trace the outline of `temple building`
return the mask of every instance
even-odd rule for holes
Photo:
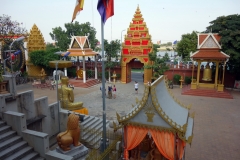
[[[151,35],[149,35],[149,31],[146,25],[146,22],[144,22],[144,18],[142,18],[142,15],[140,10],[138,6],[136,11],[127,31],[127,36],[126,34],[124,38],[124,42],[122,45],[121,55],[122,59],[121,68],[121,79],[122,83],[127,83],[131,82],[131,69],[134,62],[134,60],[138,60],[145,65],[150,64],[151,64],[148,55],[151,51],[152,53],[153,45],[151,38]],[[150,69],[144,69],[144,83],[146,83],[151,80],[152,74],[152,70]]]
[[[137,160],[142,158],[147,159],[157,160],[174,159],[184,159],[185,149],[186,143],[191,144],[193,136],[194,117],[194,113],[190,114],[189,111],[190,107],[183,104],[173,97],[171,92],[169,89],[167,84],[168,80],[161,76],[154,83],[146,85],[144,93],[142,100],[136,99],[136,105],[133,106],[132,110],[125,115],[121,117],[117,112],[117,117],[119,126],[115,125],[117,129],[123,127],[124,133],[123,139],[124,149],[124,158],[127,160]]]
[[[198,65],[197,72],[197,79],[194,79],[192,73],[192,78],[191,89],[204,88],[216,89],[218,91],[223,91],[224,89],[224,78],[226,63],[229,60],[230,56],[221,51],[221,45],[219,44],[220,38],[221,38],[219,34],[215,33],[199,33],[198,36],[198,45],[197,47],[198,51],[197,51],[190,56],[193,61],[197,61]],[[203,72],[202,79],[200,79],[200,71],[201,65],[199,65],[203,62],[207,62],[206,68],[205,68]],[[215,74],[211,74],[214,73],[212,68],[209,65],[211,62],[216,64],[216,69]],[[222,63],[223,65],[221,70],[220,64]],[[193,72],[194,68],[192,68]],[[220,75],[220,71],[222,72]]]
[[[36,25],[37,24],[34,24],[31,30],[28,38],[27,47],[28,54],[26,56],[26,61],[27,71],[29,76],[39,76],[39,74],[42,68],[38,66],[33,65],[29,57],[29,53],[36,50],[45,50],[46,45],[42,34],[41,32]]]

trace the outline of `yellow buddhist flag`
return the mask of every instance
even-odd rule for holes
[[[77,16],[80,12],[81,11],[83,10],[84,0],[76,0],[76,3],[72,18],[72,23],[76,17],[76,14]]]

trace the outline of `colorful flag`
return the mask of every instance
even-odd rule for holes
[[[177,44],[178,41],[176,39],[173,43],[173,44]]]
[[[105,23],[108,18],[114,15],[114,0],[98,0],[98,3],[97,8],[100,15],[103,23]]]
[[[83,10],[84,0],[76,0],[76,4],[73,14],[72,19],[72,23],[76,17],[76,15],[78,15],[80,11],[82,11]]]

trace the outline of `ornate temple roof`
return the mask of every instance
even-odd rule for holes
[[[28,53],[29,53],[36,50],[45,50],[46,45],[44,39],[44,38],[41,32],[36,25],[35,23],[30,31],[30,33],[28,39],[28,43],[27,47],[28,49]]]
[[[69,56],[94,56],[98,54],[98,53],[93,51],[90,47],[90,42],[89,44],[88,36],[72,36],[71,42],[69,46],[69,49],[66,51],[70,52]],[[63,53],[62,55],[64,55]]]
[[[230,56],[221,51],[220,52],[221,46],[219,43],[220,38],[219,34],[213,33],[201,33],[199,34],[198,35],[198,44],[197,48],[200,49],[194,53],[190,56],[195,60],[200,59],[215,60],[213,59],[221,60],[225,60],[229,58]]]
[[[119,124],[126,125],[130,124],[139,126],[149,128],[178,133],[178,137],[190,144],[193,136],[193,126],[194,122],[193,120],[194,114],[190,116],[189,111],[190,107],[184,105],[174,98],[169,90],[167,84],[166,86],[167,80],[162,76],[154,82],[151,86],[146,86],[142,100],[136,100],[136,104],[129,113],[121,117],[118,113],[117,116]]]

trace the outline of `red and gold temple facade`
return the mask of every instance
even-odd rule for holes
[[[146,23],[142,17],[141,10],[140,12],[139,6],[138,6],[131,23],[130,24],[128,30],[127,28],[127,33],[124,37],[124,43],[122,43],[121,58],[122,56],[121,69],[121,79],[122,83],[127,83],[131,82],[131,71],[132,65],[135,59],[139,60],[139,61],[145,65],[152,63],[149,60],[148,53],[152,52],[153,45],[151,41],[151,35],[149,35],[149,32]],[[152,70],[150,69],[144,69],[144,83],[146,83],[151,80],[152,74]]]

